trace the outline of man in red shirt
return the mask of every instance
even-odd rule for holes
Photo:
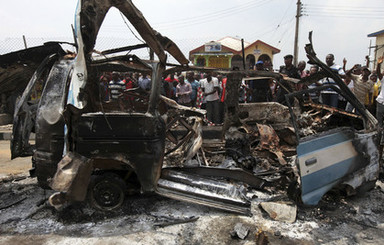
[[[166,86],[165,93],[166,97],[171,98],[175,97],[175,95],[173,91],[174,91],[173,89],[174,85],[173,87],[174,82],[175,82],[179,83],[178,78],[177,80],[174,76],[174,74],[170,74],[166,79],[163,80],[167,82],[169,86]]]

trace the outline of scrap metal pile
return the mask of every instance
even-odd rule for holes
[[[247,194],[247,188],[267,190],[271,192],[293,190],[295,201],[297,196],[306,205],[316,205],[329,190],[338,186],[348,186],[353,190],[376,181],[379,171],[379,162],[377,121],[356,98],[337,74],[317,58],[312,46],[311,36],[306,49],[308,60],[322,68],[319,74],[300,80],[289,79],[276,72],[215,70],[227,77],[224,124],[213,141],[210,137],[203,138],[205,131],[202,122],[205,111],[182,106],[160,95],[162,80],[166,75],[178,71],[213,71],[209,69],[188,66],[188,61],[174,42],[153,30],[139,10],[128,0],[102,0],[80,1],[76,15],[76,46],[78,50],[76,58],[66,56],[59,52],[47,56],[37,68],[15,109],[13,136],[11,144],[12,157],[32,156],[33,168],[31,172],[43,188],[51,188],[57,191],[50,199],[52,206],[59,207],[75,201],[84,201],[88,195],[95,207],[108,210],[121,206],[127,192],[154,193],[179,200],[206,205],[243,214],[250,214],[251,201]],[[146,43],[102,52],[102,55],[95,55],[94,47],[98,31],[110,7],[117,7],[134,26]],[[152,81],[149,92],[134,89],[126,90],[117,100],[106,102],[102,99],[99,79],[102,73],[115,71],[150,73]],[[275,80],[285,97],[285,101],[242,104],[238,103],[240,84],[245,77],[261,77]],[[307,101],[309,92],[332,89],[354,106],[359,116]],[[327,86],[294,92],[294,83],[310,84],[322,77],[332,77],[338,86]],[[118,52],[150,47],[158,59],[144,61],[133,55],[116,55]],[[36,107],[32,111],[30,100],[34,86],[40,81],[44,81],[45,87]],[[168,64],[166,52],[173,56],[180,64]],[[33,130],[36,134],[36,145],[30,145],[29,137]]]
[[[298,141],[295,134],[295,130],[290,120],[288,107],[279,104],[279,109],[266,116],[255,114],[250,118],[242,118],[242,124],[238,127],[230,127],[227,131],[223,132],[220,127],[213,127],[205,126],[204,130],[209,131],[217,136],[213,138],[203,138],[203,129],[202,122],[204,116],[203,112],[200,117],[183,117],[179,115],[179,121],[182,117],[183,123],[177,123],[170,125],[176,121],[170,122],[169,134],[172,134],[174,139],[172,143],[167,144],[164,162],[164,168],[189,168],[208,167],[244,170],[263,180],[263,184],[256,188],[271,194],[282,194],[294,199],[300,203],[300,175],[297,163],[297,151]],[[296,122],[299,127],[299,137],[315,136],[323,132],[331,130],[337,131],[348,124],[353,122],[360,127],[359,122],[361,116],[343,111],[323,105],[305,102],[302,110],[296,108]],[[252,109],[262,106],[273,108],[276,102],[255,103],[240,105],[240,111],[249,111],[248,115],[252,113]],[[186,154],[186,146],[195,145],[193,157]],[[288,115],[286,121],[282,121],[281,117],[284,113]],[[174,142],[178,141],[180,148],[174,148]],[[179,129],[178,125],[183,125],[183,129]],[[189,126],[185,126],[187,122],[191,122]],[[179,133],[180,141],[176,139]],[[173,128],[177,133],[172,133]]]

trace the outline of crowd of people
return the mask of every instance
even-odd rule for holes
[[[327,65],[331,70],[339,75],[347,86],[359,101],[362,104],[378,119],[380,127],[383,123],[384,111],[384,93],[381,93],[382,88],[381,83],[383,76],[381,72],[381,65],[383,62],[383,57],[379,57],[376,68],[372,72],[369,68],[369,57],[366,57],[367,61],[365,66],[358,64],[353,65],[351,69],[346,69],[347,61],[344,57],[342,66],[335,64],[333,54],[328,54],[325,61]],[[359,113],[355,109],[343,96],[339,94],[332,88],[322,90],[321,92],[313,92],[309,94],[312,101],[316,103],[320,103],[343,110],[350,112]],[[336,82],[329,76],[309,85],[309,89],[315,88],[324,85],[332,85],[338,88]],[[301,78],[312,75],[320,71],[318,65],[312,65],[309,71],[301,72]]]
[[[356,97],[378,120],[380,127],[383,126],[384,112],[384,93],[382,93],[381,81],[384,75],[381,72],[381,65],[383,62],[383,57],[379,57],[376,68],[370,72],[369,65],[369,56],[366,57],[366,65],[356,64],[349,70],[346,69],[347,61],[344,57],[342,67],[334,62],[335,58],[333,54],[328,54],[325,61],[327,66],[341,77],[343,81]],[[319,91],[311,92],[308,95],[310,100],[315,103],[319,103],[336,108],[350,112],[358,113],[352,105],[341,95],[331,87]],[[297,68],[292,64],[293,56],[287,54],[284,58],[285,65],[280,67],[279,72],[289,77],[299,79],[316,74],[320,69],[317,65],[312,65],[309,70],[305,70],[306,65],[306,61],[299,61]],[[296,90],[311,89],[326,85],[332,85],[338,88],[336,82],[330,77],[326,77],[311,84],[306,87],[299,84],[295,87]]]
[[[200,108],[207,110],[207,118],[209,125],[219,125],[223,123],[224,113],[224,104],[227,78],[214,72],[201,73],[189,71],[185,73],[179,73],[171,74],[163,78],[161,90],[161,94],[177,102],[182,105]],[[368,66],[354,65],[351,69],[346,70],[347,59],[343,59],[343,66],[335,64],[333,54],[326,55],[326,63],[329,68],[339,75],[355,95],[357,99],[376,115],[381,127],[384,115],[384,93],[380,93],[382,88],[380,80],[382,79],[381,66],[383,58],[379,58],[376,70],[370,71]],[[281,87],[292,88],[286,80],[282,80],[278,83],[272,79],[268,78],[244,78],[239,89],[239,103],[260,102],[270,102],[274,101],[285,104],[285,94],[289,92]],[[100,80],[100,85],[102,89],[102,99],[105,101],[117,100],[120,94],[126,89],[137,88],[147,91],[151,90],[151,77],[145,73],[122,73],[114,72],[104,74]],[[351,112],[355,112],[353,106],[349,103],[344,98],[331,88],[319,91],[321,92],[311,92],[306,96],[315,103],[320,103]],[[284,65],[280,67],[279,73],[290,78],[300,79],[312,75],[320,71],[318,65],[313,65],[306,71],[306,61],[300,61],[297,67],[293,65],[293,55],[286,55],[284,58]],[[307,86],[300,84],[295,85],[294,90],[299,91],[299,90],[315,88],[324,85],[337,85],[332,78],[326,77]],[[259,60],[255,65],[254,70],[261,71],[271,70],[267,68],[263,61]]]

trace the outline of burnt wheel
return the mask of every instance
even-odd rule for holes
[[[126,184],[117,174],[107,173],[100,175],[93,175],[91,178],[91,182],[89,188],[89,199],[91,206],[95,207],[95,208],[106,211],[110,211],[119,208],[123,204],[125,196],[126,188]]]

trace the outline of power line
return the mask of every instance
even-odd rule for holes
[[[120,14],[124,22],[133,35],[135,36],[137,40],[141,41],[142,43],[146,43],[136,35],[129,26],[125,19],[125,17],[120,11]]]
[[[262,36],[270,33],[276,31],[276,29],[273,25],[273,27],[268,29],[264,32],[255,32],[250,35],[251,37]],[[279,26],[281,27],[278,28],[281,28],[287,25],[291,24],[295,17],[290,17],[292,18],[283,24]],[[289,26],[286,28],[290,28]],[[285,28],[284,30],[286,30]],[[254,39],[253,37],[252,39]]]
[[[198,17],[197,19],[194,17],[189,18],[187,21],[180,21],[179,23],[169,22],[168,24],[159,26],[153,25],[156,29],[163,30],[178,28],[186,27],[187,26],[191,26],[208,22],[219,20],[223,20],[223,17],[228,17],[238,13],[251,10],[251,9],[265,4],[274,0],[262,0],[257,2],[251,6],[245,6],[241,8],[239,8],[235,10],[230,9],[225,12],[223,12],[212,14],[207,14],[207,16],[203,17]]]
[[[294,30],[295,29],[291,28],[286,29],[289,31],[287,35],[283,35],[281,40],[279,41],[279,45],[283,39],[286,38],[292,38],[292,35]],[[283,42],[282,46],[279,48],[281,49],[285,48],[283,47],[289,42]]]
[[[313,17],[326,17],[349,18],[355,18],[374,19],[384,19],[384,16],[380,16],[364,15],[349,14],[333,13],[316,12],[308,11],[304,11],[304,14]]]
[[[308,12],[317,13],[337,14],[349,15],[364,16],[380,16],[384,14],[384,11],[383,11],[380,13],[364,12],[360,11],[356,11],[352,12],[353,11],[345,12],[341,11],[325,10],[323,11],[311,9],[305,9],[304,11]]]
[[[308,7],[306,6],[309,10],[316,11],[322,12],[320,11],[327,12],[332,12],[349,13],[363,13],[376,14],[380,14],[384,13],[384,10],[373,10],[363,9],[357,10],[359,9],[354,10],[350,9],[342,9],[324,8],[320,8]]]
[[[384,9],[384,7],[373,7],[375,8],[367,7],[358,7],[348,6],[328,5],[310,4],[304,4],[305,7],[318,8],[328,9],[332,9],[347,10],[347,11],[354,10],[361,11],[359,10],[374,11],[383,11]]]
[[[294,1],[295,0],[291,0],[290,5],[289,3],[288,7],[285,12],[282,18],[281,19],[281,20],[277,26],[271,38],[272,40],[277,30],[281,25],[281,24],[283,21],[285,17],[288,12],[288,11],[291,7]]]
[[[191,17],[187,19],[183,19],[174,21],[161,22],[165,24],[151,24],[155,29],[162,30],[172,29],[185,27],[218,20],[224,18],[222,17],[227,17],[241,12],[248,11],[256,7],[261,6],[274,0],[259,0],[257,1],[251,1],[244,4],[238,7],[234,7],[202,15]],[[109,26],[104,29],[116,30],[120,30],[119,27],[113,26]]]
[[[294,29],[290,27],[292,26],[287,26],[287,27],[284,32],[283,32],[281,37],[279,41],[277,42],[277,46],[280,45],[280,44],[284,37],[286,37],[285,33],[286,35],[287,31],[291,30],[289,31],[291,31]],[[295,18],[294,16],[288,23],[290,24]]]
[[[207,13],[195,16],[188,18],[184,18],[177,20],[176,20],[171,23],[179,22],[190,21],[191,18],[193,19],[200,18],[200,17],[203,18],[207,16],[208,15],[215,15],[233,11],[239,8],[250,7],[253,5],[258,4],[258,2],[256,2],[253,0],[240,5],[236,7],[233,7],[220,10],[217,10],[213,12],[207,12]],[[169,21],[162,21],[164,22],[153,23],[153,25],[157,25],[168,24],[171,22]],[[258,0],[259,2],[264,0]]]
[[[318,17],[334,17],[351,18],[380,19],[384,19],[384,8],[371,8],[363,7],[341,6],[330,6],[315,4],[305,4],[304,13],[311,16]]]

